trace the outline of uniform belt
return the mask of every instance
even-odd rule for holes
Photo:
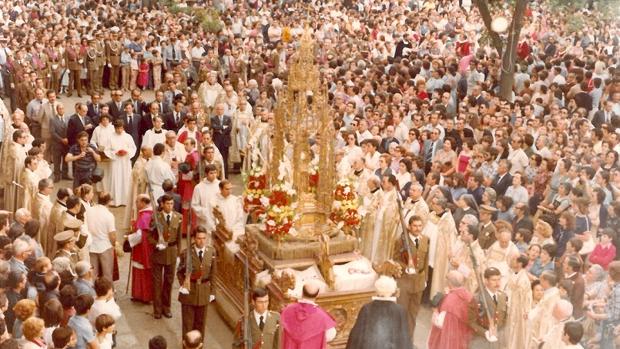
[[[168,247],[172,247],[177,246],[178,242],[175,241],[175,242],[168,243],[167,245]]]

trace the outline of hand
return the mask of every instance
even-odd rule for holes
[[[92,124],[87,124],[85,127],[86,130],[89,130],[94,127],[93,126]]]
[[[84,158],[86,156],[86,152],[81,152],[79,156],[79,158]]]
[[[68,140],[67,138],[63,138],[61,141],[62,144],[67,145],[68,145]]]

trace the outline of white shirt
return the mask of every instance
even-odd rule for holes
[[[108,208],[102,205],[95,205],[85,212],[85,217],[92,240],[89,251],[92,253],[102,253],[111,248],[113,248],[109,238],[109,233],[116,231],[114,215],[110,212]]]
[[[270,311],[265,311],[264,313],[260,314],[254,310],[253,312],[255,320],[258,326],[259,324],[260,326],[260,320],[261,316],[263,317],[263,321],[264,325],[267,321],[267,319],[269,312]]]

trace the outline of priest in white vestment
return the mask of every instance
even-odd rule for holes
[[[510,260],[512,255],[520,253],[515,244],[511,240],[511,232],[508,228],[504,228],[496,234],[498,236],[498,240],[492,244],[487,251],[487,266],[497,268],[502,274],[500,289],[504,289],[511,273],[510,268]]]
[[[215,198],[219,191],[219,184],[220,182],[217,178],[217,170],[215,166],[209,165],[205,167],[205,176],[202,181],[195,186],[192,196],[191,207],[197,219],[198,225],[205,226],[210,234],[215,228],[215,224],[211,208],[211,202],[215,200]]]
[[[153,116],[153,128],[146,131],[143,137],[142,144],[143,146],[147,146],[152,148],[158,143],[164,144],[166,139],[166,130],[162,128],[163,122],[161,116]]]
[[[40,222],[40,228],[36,239],[41,245],[43,251],[46,251],[48,241],[47,236],[47,231],[50,219],[51,210],[53,205],[50,196],[54,188],[52,180],[48,178],[46,178],[39,181],[38,186],[38,192],[35,196],[32,206],[32,217]]]
[[[374,263],[382,263],[392,257],[393,253],[394,242],[398,235],[401,221],[400,220],[397,198],[398,193],[396,189],[397,181],[393,175],[384,176],[382,185],[383,193],[380,198],[379,204],[376,215],[371,247],[371,256],[370,260]]]
[[[232,189],[232,185],[229,181],[225,180],[219,183],[220,192],[216,194],[215,199],[211,201],[211,205],[212,209],[218,209],[223,216],[226,229],[232,234],[232,239],[224,244],[230,252],[234,254],[240,249],[236,242],[237,238],[245,233],[245,223],[247,217],[242,205],[242,201],[240,197],[231,194]]]
[[[105,154],[111,161],[110,172],[109,174],[112,178],[110,192],[116,206],[124,206],[129,204],[131,188],[131,180],[130,182],[132,167],[131,162],[131,158],[136,154],[137,148],[132,137],[124,131],[124,123],[119,119],[114,122],[115,131],[111,138],[111,143],[109,148],[105,150]]]
[[[111,138],[114,133],[114,127],[110,122],[109,115],[102,115],[98,126],[94,130],[91,138],[90,143],[96,146],[98,150],[103,151],[110,147]],[[104,158],[96,165],[102,169],[104,174],[103,178],[96,186],[97,191],[102,191],[109,192],[110,190],[112,177],[110,173],[111,160]]]
[[[157,143],[153,149],[153,157],[145,164],[144,168],[148,181],[153,192],[153,197],[155,201],[154,205],[156,205],[157,200],[165,193],[162,187],[163,182],[168,179],[175,183],[177,178],[170,165],[162,159],[165,149],[164,143]],[[148,147],[148,145],[142,145],[144,146]]]
[[[21,174],[19,183],[21,184],[22,188],[21,187],[22,192],[18,195],[17,206],[19,208],[25,208],[32,213],[32,205],[38,190],[39,177],[35,172],[38,165],[38,159],[34,156],[27,156],[24,162],[24,167]]]
[[[9,211],[15,211],[19,206],[15,207],[15,200],[24,193],[14,183],[20,184],[19,183],[22,171],[24,167],[24,161],[27,155],[27,152],[24,146],[26,139],[26,137],[20,129],[12,133],[12,141],[7,140],[8,144],[6,154],[6,158],[2,158],[3,177],[2,185],[5,187],[4,204],[5,209]]]

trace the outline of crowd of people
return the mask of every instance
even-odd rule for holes
[[[113,298],[118,256],[132,249],[132,298],[153,305],[153,318],[171,317],[171,291],[175,277],[182,287],[183,332],[189,349],[204,345],[205,316],[212,291],[209,278],[219,258],[207,240],[216,225],[215,205],[234,237],[243,234],[247,216],[240,198],[232,194],[229,179],[239,173],[253,148],[267,154],[278,98],[287,84],[287,72],[303,32],[312,31],[316,57],[333,112],[338,176],[354,181],[361,206],[360,253],[376,264],[397,261],[403,272],[396,277],[400,293],[396,301],[405,309],[409,338],[425,336],[415,331],[420,305],[426,301],[433,309],[429,348],[613,348],[620,333],[620,265],[617,261],[620,247],[620,29],[617,21],[601,20],[596,8],[578,9],[583,29],[574,31],[567,17],[546,1],[528,3],[516,54],[513,91],[510,98],[499,99],[501,76],[506,72],[477,8],[468,1],[435,0],[295,1],[228,0],[163,2],[15,1],[0,3],[0,93],[6,102],[0,120],[3,203],[0,237],[0,310],[0,349],[19,339],[23,348],[110,348],[120,311]],[[218,31],[185,9],[215,7]],[[494,17],[509,16],[512,9],[492,7]],[[111,207],[126,207],[123,222],[112,214]],[[67,97],[89,95],[72,106],[64,102]],[[182,250],[185,233],[192,235],[192,248]],[[200,271],[186,269],[185,254]],[[408,234],[402,234],[400,213],[404,216]],[[159,338],[152,340],[154,348],[166,347]],[[404,212],[397,209],[398,196],[404,201]]]

